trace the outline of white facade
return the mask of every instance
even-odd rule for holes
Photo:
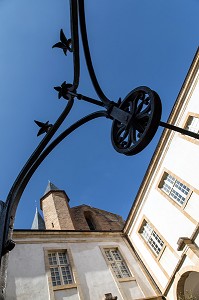
[[[140,299],[155,296],[154,288],[144,273],[133,252],[121,232],[116,233],[104,232],[84,232],[42,231],[16,231],[14,237],[17,242],[15,250],[10,253],[8,275],[7,299],[11,300],[18,299],[23,300],[27,299],[34,300],[52,299],[59,300],[75,300],[104,299],[104,295],[110,293],[119,300],[128,299]],[[52,285],[50,270],[50,266],[48,260],[48,253],[60,251],[67,251],[74,280],[71,284],[56,286]],[[117,249],[122,256],[130,272],[130,276],[125,278],[117,278],[110,264],[106,258],[104,251],[107,249]]]
[[[130,215],[125,227],[125,231],[149,271],[158,285],[163,295],[170,299],[178,299],[179,295],[184,296],[187,290],[199,299],[199,272],[199,253],[198,249],[199,243],[199,228],[198,224],[199,218],[199,178],[198,174],[199,160],[199,141],[193,138],[169,130],[165,130],[147,172],[145,182],[141,187]],[[168,123],[199,133],[199,52],[198,52],[188,74],[170,117]],[[182,245],[178,250],[180,240]]]

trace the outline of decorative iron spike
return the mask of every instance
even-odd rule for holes
[[[74,85],[70,84],[67,84],[65,80],[61,85],[61,86],[54,87],[55,90],[58,91],[58,98],[60,99],[62,97],[67,100],[70,100],[69,92],[73,92],[72,91],[71,87]]]
[[[62,29],[60,31],[60,42],[57,43],[52,46],[52,48],[61,48],[63,51],[65,55],[67,55],[67,51],[72,52],[73,52],[72,48],[70,46],[72,45],[72,41],[71,39],[67,39]]]
[[[44,133],[47,133],[49,130],[53,125],[48,123],[50,122],[48,121],[45,123],[35,120],[34,121],[40,128],[37,135],[38,136]]]
[[[57,92],[58,90],[58,98],[59,100],[62,96],[62,90],[61,86],[54,87],[54,88]]]

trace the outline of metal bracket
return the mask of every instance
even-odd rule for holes
[[[123,110],[114,105],[113,105],[111,110],[110,112],[110,116],[117,120],[118,121],[125,125],[127,125],[129,120],[130,120],[131,116],[130,113],[126,112]]]
[[[175,126],[171,124],[170,124],[160,121],[159,125],[165,128],[181,133],[181,134],[189,136],[195,138],[195,139],[199,139],[199,134],[195,133],[185,129]]]

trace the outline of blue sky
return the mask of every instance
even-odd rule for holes
[[[28,0],[0,0],[0,93],[1,105],[0,116],[1,136],[0,161],[0,199],[4,201],[19,171],[43,137],[36,137],[38,129],[32,120],[48,121],[54,123],[66,105],[64,99],[58,99],[53,87],[59,85],[65,80],[70,83],[73,79],[72,55],[65,57],[62,51],[50,47],[59,40],[59,31],[63,27],[66,37],[70,36],[69,2],[65,0]],[[123,98],[132,90],[138,86],[145,85],[159,93],[163,107],[162,121],[166,121],[178,94],[198,46],[199,29],[199,0],[99,0],[85,0],[89,39],[93,62],[98,79],[105,94],[113,101],[117,101],[119,97]],[[30,228],[35,212],[35,200],[38,206],[49,180],[69,195],[71,206],[86,204],[117,213],[126,218],[162,131],[160,127],[150,146],[135,156],[128,157],[115,152],[111,144],[111,121],[102,117],[85,125],[76,131],[60,144],[47,158],[34,174],[21,199],[17,212],[15,228]],[[81,102],[76,102],[70,115],[61,127],[59,133],[80,118],[98,109],[94,105]],[[78,92],[98,99],[92,86],[86,67],[83,53],[81,48],[81,77]]]

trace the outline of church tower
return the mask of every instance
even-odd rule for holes
[[[71,215],[69,203],[69,199],[65,192],[66,191],[60,190],[53,184],[49,181],[43,197],[40,200],[40,205],[43,212],[45,222],[45,226],[47,230],[75,230]]]

